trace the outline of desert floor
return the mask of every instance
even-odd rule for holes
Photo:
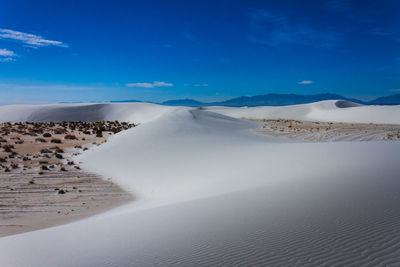
[[[259,123],[262,127],[256,130],[258,133],[280,137],[286,137],[291,139],[318,142],[341,141],[393,141],[400,140],[400,125],[389,124],[359,123],[324,122],[281,119],[268,119],[263,120],[252,120]]]
[[[99,213],[133,200],[133,196],[123,190],[118,186],[98,175],[81,170],[78,163],[70,159],[93,146],[98,146],[105,142],[110,135],[134,126],[132,125],[113,122],[106,122],[86,123],[79,122],[75,123],[0,123],[0,237],[35,230],[65,223]]]

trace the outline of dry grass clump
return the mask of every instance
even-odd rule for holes
[[[51,143],[55,143],[60,144],[62,143],[61,139],[57,138],[53,138],[52,140],[51,138]]]
[[[66,134],[64,137],[64,139],[75,140],[78,138],[73,134]]]
[[[15,147],[13,145],[10,144],[2,146],[3,150],[5,150],[3,151],[9,153],[13,153],[15,152],[11,149],[15,149]]]

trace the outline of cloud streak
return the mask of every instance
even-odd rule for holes
[[[21,32],[8,29],[0,29],[0,39],[10,40],[13,41],[20,42],[28,46],[35,48],[49,46],[68,47],[68,45],[62,42],[58,41],[44,39],[43,37],[37,35]]]
[[[19,91],[23,92],[30,91],[53,91],[51,92],[58,91],[87,91],[92,90],[90,91],[98,90],[102,88],[112,88],[114,87],[101,86],[94,84],[83,85],[67,84],[57,84],[39,83],[29,82],[28,84],[18,83],[9,83],[0,81],[0,88],[3,89],[10,90],[14,92]]]
[[[272,12],[266,9],[252,9],[249,15],[249,25],[252,32],[248,37],[248,40],[252,42],[276,47],[284,45],[301,45],[322,48],[330,49],[336,46],[340,42],[340,37],[338,33],[331,31],[322,31],[304,24],[297,24],[290,20],[287,16],[277,13]]]
[[[17,55],[12,51],[7,49],[0,49],[0,56],[6,56],[13,57]]]
[[[133,83],[127,83],[126,86],[129,87],[149,88],[162,87],[172,87],[173,85],[174,84],[160,81],[155,81],[152,83],[143,82]]]
[[[298,84],[303,85],[311,84],[314,82],[309,80],[308,80],[305,80],[298,82]]]
[[[8,62],[15,61],[15,57],[17,56],[13,51],[6,49],[1,49],[0,47],[0,62]]]
[[[186,83],[185,85],[184,83],[184,86],[188,86],[199,87],[207,87],[210,85],[207,83],[198,83],[190,84]]]

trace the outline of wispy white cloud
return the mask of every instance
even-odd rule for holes
[[[7,49],[0,49],[0,56],[2,56],[13,57],[17,55],[12,51]]]
[[[336,10],[340,11],[344,11],[349,9],[350,4],[348,0],[329,0],[325,2],[325,4],[327,8]]]
[[[314,82],[309,80],[304,80],[297,83],[303,85],[309,84],[312,84]]]
[[[25,83],[16,83],[0,82],[0,88],[5,90],[18,91],[18,90],[25,91],[83,91],[96,90],[104,88],[110,88],[106,86],[101,86],[94,83],[86,85],[66,84],[32,83],[27,84]]]
[[[0,62],[11,62],[16,61],[16,59],[11,57],[6,57],[4,58],[0,58]]]
[[[186,39],[193,42],[197,42],[198,40],[197,36],[191,33],[186,33],[188,32],[182,34],[182,36]]]
[[[8,62],[15,61],[15,57],[17,56],[13,51],[6,49],[1,49],[0,47],[0,62]]]
[[[69,47],[68,46],[67,44],[60,41],[48,40],[40,36],[32,34],[16,31],[8,29],[0,29],[0,39],[5,39],[19,42],[23,43],[28,46],[35,48],[47,46]]]
[[[129,87],[135,87],[150,88],[154,88],[154,87],[153,83],[127,83],[126,86]]]
[[[219,61],[223,63],[230,63],[232,61],[231,58],[223,57],[218,58]]]
[[[276,47],[284,45],[302,45],[330,49],[336,46],[340,41],[340,35],[336,32],[323,29],[318,29],[305,24],[297,24],[291,20],[288,16],[265,9],[251,9],[249,16],[249,25],[252,32],[248,37],[248,40],[252,42]]]
[[[400,88],[398,89],[389,89],[390,92],[400,92]]]
[[[159,81],[155,81],[151,83],[144,82],[134,83],[127,83],[126,86],[129,87],[134,87],[147,88],[164,87],[172,87],[173,85],[174,84],[170,83]]]
[[[372,30],[372,34],[382,37],[391,39],[395,41],[400,42],[400,33],[397,29],[375,28]]]
[[[188,86],[199,87],[207,87],[210,85],[207,83],[195,83],[193,84],[185,83],[184,86]]]

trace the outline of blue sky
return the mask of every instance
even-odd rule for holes
[[[361,1],[339,0],[315,1],[194,1],[36,1],[0,0],[0,104],[17,103],[43,103],[65,101],[100,101],[130,99],[157,101],[181,98],[192,98],[204,101],[220,100],[243,95],[254,95],[272,93],[289,93],[308,94],[329,92],[366,99],[400,92],[400,0]]]

